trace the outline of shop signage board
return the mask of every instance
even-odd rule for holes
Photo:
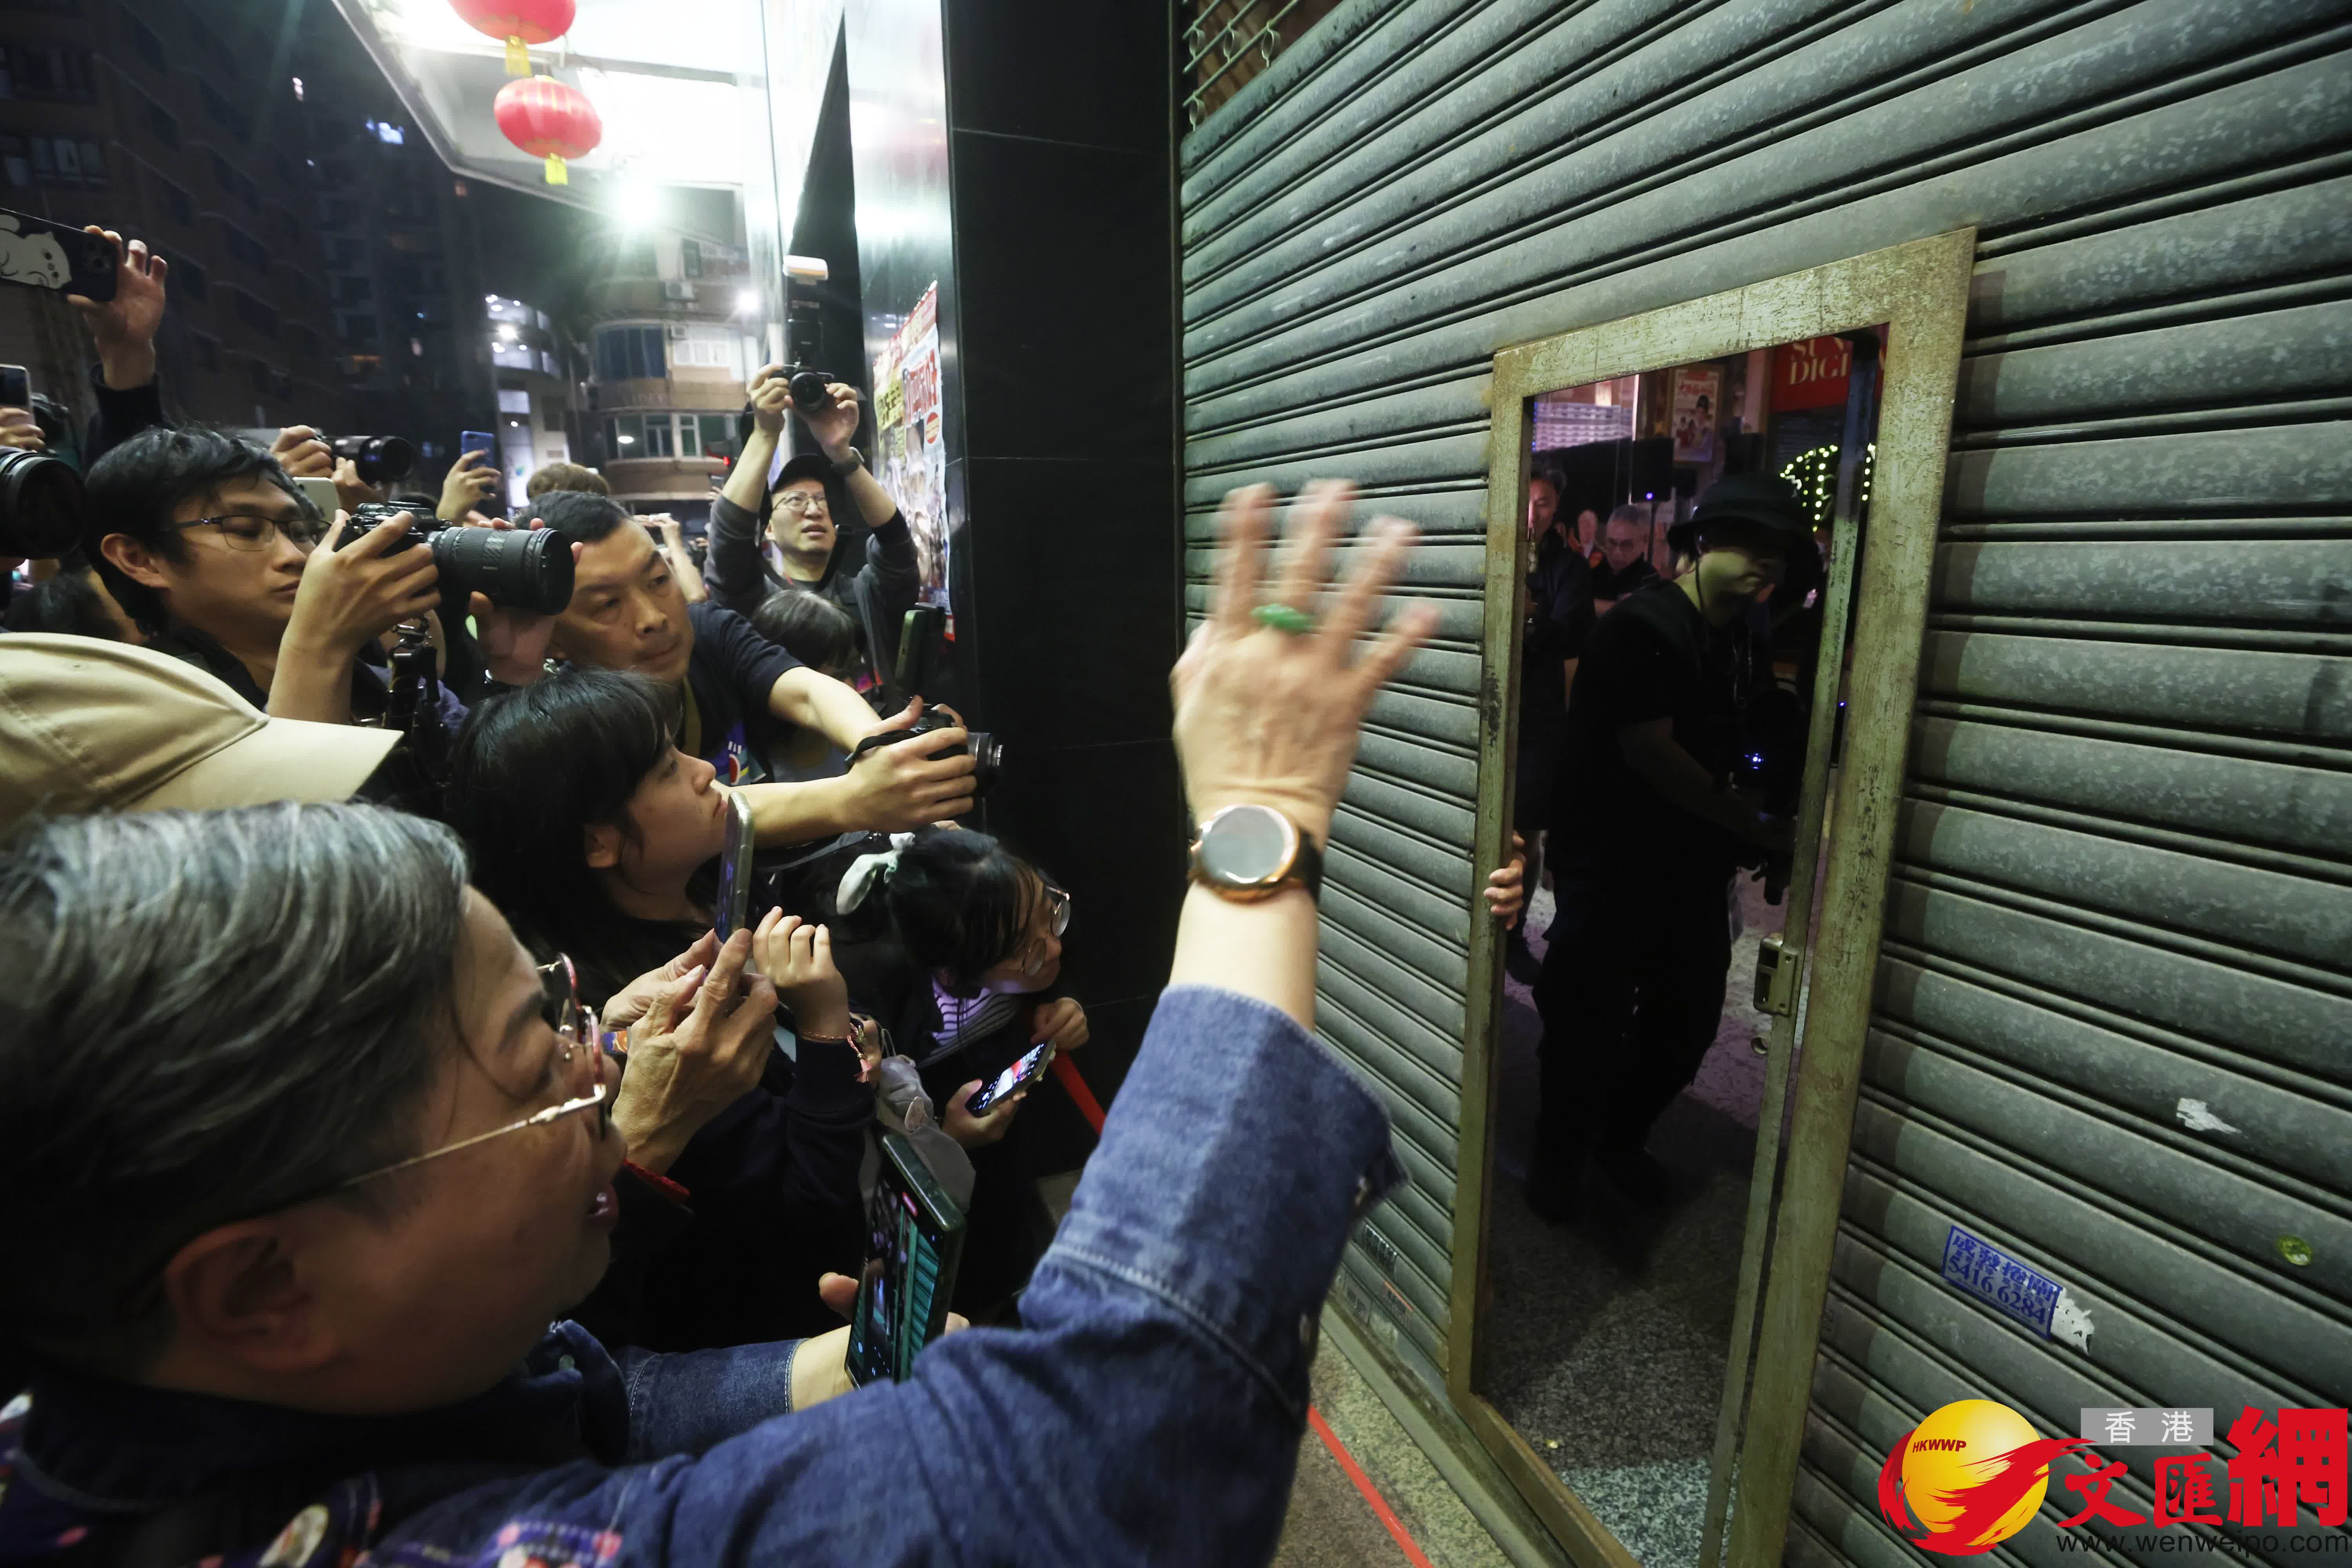
[[[920,603],[948,605],[948,548],[936,281],[875,359],[874,376],[877,432],[876,475],[886,489],[899,500],[917,547],[920,584]]]
[[[1852,347],[1842,337],[1825,336],[1782,345],[1774,350],[1770,407],[1776,413],[1844,404],[1846,399]]]

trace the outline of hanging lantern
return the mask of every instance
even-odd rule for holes
[[[469,26],[492,37],[504,39],[506,46],[505,66],[509,76],[528,77],[530,71],[526,47],[548,44],[570,30],[575,18],[575,0],[452,0],[453,8]]]
[[[582,157],[597,148],[602,137],[601,119],[589,99],[575,88],[546,77],[532,77],[506,83],[494,100],[494,114],[499,129],[508,140],[526,153],[546,159],[546,182],[551,184],[568,184],[565,160]]]

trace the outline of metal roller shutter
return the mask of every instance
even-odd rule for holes
[[[1188,539],[1200,545],[1228,487],[1346,472],[1428,534],[1412,589],[1445,610],[1442,638],[1376,712],[1345,813],[1326,919],[1325,1028],[1395,1107],[1414,1187],[1349,1255],[1349,1276],[1434,1363],[1444,1363],[1475,800],[1487,368],[1495,349],[1973,223],[1980,257],[1886,943],[1789,1552],[1802,1563],[1918,1561],[1875,1517],[1875,1467],[1906,1425],[1950,1397],[1997,1397],[2059,1433],[2087,1405],[2342,1405],[2352,1396],[2352,9],[2340,0],[1765,0],[1350,1],[1185,140],[1181,173]],[[2047,1341],[1979,1309],[1939,1280],[1940,1247],[1959,1223],[2063,1281],[2091,1327]],[[2058,1554],[2046,1522],[1998,1552],[2038,1564]],[[2147,1508],[2146,1458],[2117,1493]]]

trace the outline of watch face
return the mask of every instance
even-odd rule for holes
[[[1215,881],[1244,886],[1265,883],[1284,869],[1287,845],[1286,823],[1272,810],[1260,806],[1239,806],[1222,813],[1202,837],[1200,854],[1203,871]]]

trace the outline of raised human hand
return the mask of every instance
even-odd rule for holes
[[[1269,602],[1262,579],[1275,492],[1257,486],[1228,494],[1219,519],[1220,549],[1210,616],[1194,632],[1171,677],[1176,708],[1174,739],[1192,813],[1200,820],[1230,805],[1272,805],[1320,844],[1328,841],[1331,816],[1347,780],[1363,717],[1379,688],[1395,675],[1438,623],[1433,607],[1412,605],[1365,650],[1356,645],[1375,621],[1380,596],[1397,578],[1415,531],[1402,520],[1378,519],[1356,552],[1360,563],[1336,593],[1328,595],[1331,547],[1350,508],[1353,488],[1343,481],[1317,481],[1294,503],[1270,605],[1316,618],[1310,630],[1285,630],[1261,622],[1256,612]]]

